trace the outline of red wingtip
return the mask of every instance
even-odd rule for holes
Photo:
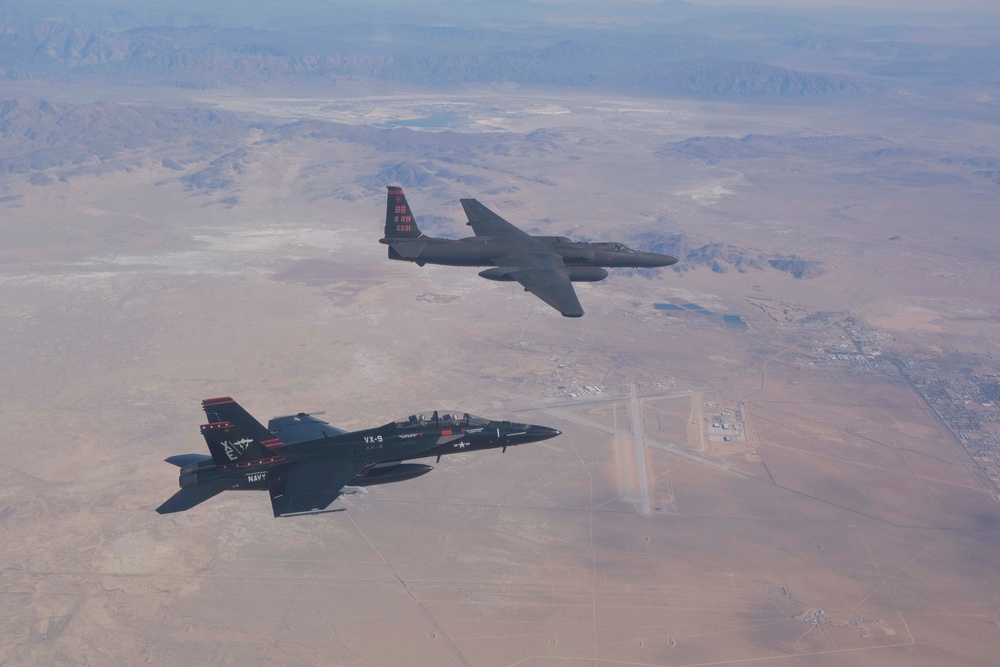
[[[213,398],[203,399],[202,403],[203,407],[208,407],[212,406],[236,402],[230,397],[227,396],[223,397],[219,397]]]

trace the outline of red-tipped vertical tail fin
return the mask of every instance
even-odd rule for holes
[[[387,205],[384,235],[385,239],[416,239],[423,236],[418,226],[411,210],[407,202],[402,188],[395,186],[388,186]]]
[[[274,462],[283,458],[263,445],[256,439],[247,435],[240,429],[229,422],[220,422],[201,426],[201,430],[216,466],[248,466]]]

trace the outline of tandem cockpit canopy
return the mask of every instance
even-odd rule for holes
[[[591,245],[611,252],[630,254],[636,253],[636,251],[621,243],[613,242],[606,242],[602,243],[594,243]]]
[[[418,415],[411,415],[407,420],[394,422],[397,428],[436,427],[442,427],[455,426],[460,427],[483,426],[489,423],[488,419],[464,413],[437,411],[430,413],[422,413]]]

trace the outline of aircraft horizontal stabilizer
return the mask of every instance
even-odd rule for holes
[[[155,510],[160,514],[167,514],[185,511],[217,495],[231,486],[231,482],[215,486],[193,486],[182,488]]]
[[[198,461],[211,459],[211,457],[203,454],[192,453],[192,454],[177,455],[169,457],[164,461],[178,467],[184,467],[184,466]]]
[[[427,245],[427,242],[394,242],[389,244],[389,255],[390,259],[399,259],[410,260],[418,258]]]

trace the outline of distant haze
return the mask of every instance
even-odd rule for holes
[[[953,12],[958,11],[1000,13],[1000,5],[994,0],[959,0],[945,4],[939,0],[873,0],[862,3],[833,0],[771,0],[749,3],[736,0],[692,0],[691,4],[706,6],[721,7],[773,8],[792,9],[823,9],[836,8],[856,10],[888,10],[934,12]]]

